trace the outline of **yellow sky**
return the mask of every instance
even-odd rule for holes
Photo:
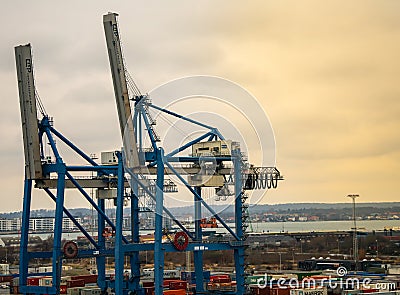
[[[269,193],[265,201],[269,203],[294,202],[345,202],[347,193],[358,193],[363,197],[358,201],[398,201],[400,166],[399,156],[400,98],[399,74],[400,22],[397,16],[400,8],[400,3],[395,1],[276,1],[259,3],[258,7],[239,7],[235,15],[223,19],[221,26],[233,32],[222,45],[227,63],[239,69],[230,75],[239,80],[259,98],[269,115],[276,134],[277,146],[277,165],[287,179],[278,190]],[[234,21],[240,18],[244,18],[239,22]]]

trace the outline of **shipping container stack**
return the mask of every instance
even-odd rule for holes
[[[260,274],[247,277],[246,284],[249,285],[249,292],[253,295],[359,295],[363,294],[370,295],[400,295],[400,276],[351,275],[344,277],[335,277],[323,275],[315,275],[304,277],[301,275],[264,275]],[[82,275],[80,276],[66,276],[61,278],[60,294],[75,295],[101,295],[101,290],[97,286],[97,275]],[[194,293],[195,288],[195,272],[175,272],[181,276],[179,278],[171,271],[166,274],[163,285],[165,295],[190,295]],[[236,290],[236,283],[231,274],[222,273],[212,274],[208,271],[204,271],[204,289],[211,294],[223,294],[225,293],[234,294]],[[52,279],[50,276],[32,276],[27,278],[27,284],[31,286],[52,286]],[[144,295],[154,295],[154,280],[148,279],[152,276],[150,274],[141,284],[144,291]],[[15,278],[9,277],[10,289],[10,294],[19,294],[19,277]],[[345,284],[346,280],[360,282],[359,287],[352,283]],[[280,278],[287,281],[283,284],[277,284]],[[364,280],[369,281],[367,286],[361,285]],[[298,282],[297,286],[294,282]]]
[[[212,291],[231,292],[235,292],[236,290],[236,282],[232,280],[231,276],[228,274],[219,274],[217,275],[212,275],[211,274],[209,283],[207,285],[207,290]]]
[[[97,275],[82,275],[78,276],[66,276],[61,278],[60,290],[60,294],[77,295],[100,295],[101,289],[97,287]],[[27,284],[30,286],[45,286],[49,287],[53,285],[52,277],[48,276],[32,276],[27,278]],[[10,294],[20,294],[19,289],[19,278],[17,277],[10,282]]]

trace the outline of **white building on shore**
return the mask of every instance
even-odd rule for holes
[[[14,218],[12,219],[0,219],[0,231],[19,231],[21,228],[21,219],[19,218]]]
[[[54,227],[55,221],[54,217],[34,217],[29,219],[29,230],[35,232],[50,232],[54,231]],[[21,218],[14,218],[12,219],[0,219],[0,232],[20,232],[22,223]],[[73,222],[70,219],[65,217],[63,220],[63,224],[62,226],[64,231],[71,231],[77,229]],[[81,222],[81,218],[75,218],[80,224]]]

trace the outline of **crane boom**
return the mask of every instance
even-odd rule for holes
[[[33,70],[33,66],[31,50],[31,44],[16,46],[15,49],[15,53],[18,83],[20,102],[20,108],[22,125],[24,149],[25,161],[25,174],[27,179],[37,179],[42,178],[42,167],[40,153],[40,149],[38,129],[38,124],[37,111]]]
[[[117,19],[118,14],[114,13],[109,13],[103,16],[103,23],[104,27],[108,53],[113,82],[119,120],[120,129],[123,142],[125,148],[129,147],[130,151],[125,151],[125,153],[129,162],[127,166],[135,167],[139,166],[139,160],[133,124],[131,117],[131,111],[126,76],[120,41]]]

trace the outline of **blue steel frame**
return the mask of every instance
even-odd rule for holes
[[[88,240],[92,245],[94,249],[90,250],[80,250],[78,254],[79,258],[96,257],[98,264],[99,284],[104,290],[107,286],[105,280],[105,257],[115,255],[115,249],[106,249],[104,237],[101,236],[106,222],[112,229],[117,230],[119,225],[114,225],[105,213],[104,200],[98,200],[98,204],[95,203],[70,173],[70,171],[92,171],[101,174],[112,174],[117,175],[119,171],[124,168],[121,160],[117,166],[100,166],[60,133],[52,127],[48,117],[43,117],[39,125],[39,132],[41,143],[41,149],[43,152],[43,136],[45,133],[50,145],[56,160],[54,164],[43,164],[44,175],[57,174],[57,190],[55,195],[51,192],[49,188],[44,187],[43,189],[56,204],[53,248],[51,252],[28,252],[29,224],[32,194],[32,180],[25,178],[22,222],[21,231],[20,264],[20,292],[24,294],[60,294],[60,284],[63,255],[61,241],[62,243],[62,222],[64,214],[69,218]],[[87,232],[64,206],[65,180],[69,179],[94,208],[97,210],[99,223],[98,232],[98,242]],[[29,260],[35,258],[51,258],[53,271],[52,276],[53,286],[28,286],[27,283]],[[64,163],[57,149],[53,135],[57,137],[84,159],[89,162],[90,166],[69,166]],[[117,181],[119,187],[124,185],[124,178],[120,177]],[[128,240],[124,236],[120,236],[121,241],[128,244]],[[123,191],[119,190],[119,199],[123,199]],[[121,153],[118,153],[118,157],[121,158]]]
[[[225,222],[204,200],[201,196],[201,187],[192,187],[178,172],[170,163],[177,162],[199,163],[200,158],[195,156],[185,157],[176,157],[176,155],[190,147],[194,144],[204,140],[208,141],[225,139],[218,129],[163,108],[157,106],[153,104],[147,99],[147,95],[134,96],[135,105],[133,117],[133,121],[138,144],[139,152],[143,151],[143,142],[142,121],[150,139],[153,151],[149,152],[145,152],[145,162],[150,166],[157,166],[157,188],[156,197],[147,191],[150,196],[156,200],[156,223],[154,251],[155,286],[155,295],[161,295],[163,290],[162,283],[163,279],[164,255],[164,251],[177,251],[170,244],[166,245],[161,243],[162,237],[162,214],[164,169],[168,168],[194,196],[194,203],[195,231],[193,235],[181,224],[174,218],[172,218],[184,232],[186,232],[191,240],[187,251],[193,251],[194,253],[196,292],[204,292],[203,263],[203,250],[234,250],[235,266],[237,286],[237,290],[235,294],[244,294],[246,288],[245,281],[244,244],[245,236],[243,230],[243,195],[242,168],[243,161],[240,151],[234,151],[230,157],[214,157],[209,159],[223,161],[231,161],[234,165],[235,193],[235,230],[229,227]],[[148,112],[145,111],[145,106],[150,107],[158,111],[197,125],[206,129],[205,133],[197,138],[177,148],[165,155],[163,149],[157,146],[157,141],[153,135],[151,123]],[[219,243],[211,244],[202,242],[201,213],[202,207],[208,210],[231,235],[235,242],[227,243]],[[138,176],[128,169],[125,169],[127,173],[131,175],[132,179],[137,180]],[[205,156],[201,160],[207,160]],[[127,248],[133,245],[126,245]]]
[[[201,187],[192,187],[177,171],[171,164],[177,161],[196,163],[200,161],[200,157],[176,157],[178,153],[203,140],[225,139],[217,129],[153,105],[145,100],[145,96],[135,97],[135,111],[133,117],[139,152],[143,151],[143,135],[142,127],[146,128],[154,150],[145,153],[145,162],[150,166],[156,166],[157,174],[155,195],[140,181],[141,175],[123,165],[123,152],[117,152],[118,166],[100,166],[52,126],[46,116],[39,122],[39,134],[43,151],[43,134],[47,137],[56,160],[53,164],[43,164],[44,175],[49,176],[51,172],[57,174],[57,188],[55,196],[47,187],[43,189],[56,204],[55,217],[54,244],[52,252],[28,252],[29,223],[32,193],[32,180],[25,178],[20,256],[20,292],[24,294],[59,294],[63,255],[61,242],[62,234],[62,219],[64,214],[72,220],[77,227],[93,246],[95,249],[79,250],[78,257],[95,257],[97,262],[98,284],[104,292],[108,287],[115,288],[115,294],[127,294],[130,290],[142,295],[144,290],[139,287],[140,275],[139,252],[144,251],[154,251],[155,295],[163,295],[164,252],[179,252],[172,244],[162,242],[163,230],[162,232],[163,213],[167,214],[188,236],[191,241],[185,251],[194,251],[196,286],[196,292],[204,292],[203,263],[203,251],[234,250],[237,287],[236,294],[245,294],[244,238],[242,208],[243,204],[242,161],[240,151],[233,152],[231,156],[215,158],[221,161],[231,161],[234,165],[235,193],[235,230],[229,227],[225,222],[204,200],[201,195]],[[157,146],[157,141],[153,135],[149,115],[144,109],[144,103],[160,111],[208,129],[203,135],[165,155],[163,149]],[[164,172],[166,168],[173,172],[194,196],[195,232],[190,232],[163,204]],[[99,199],[96,204],[72,175],[73,171],[95,172],[99,175],[117,175],[117,190],[116,225],[106,216],[104,200]],[[98,237],[97,241],[76,221],[64,205],[65,182],[68,178],[71,182],[98,213]],[[154,243],[139,243],[139,211],[138,192],[140,186],[155,202],[155,232]],[[202,229],[200,225],[202,207],[209,211],[232,236],[235,242],[202,243]],[[28,269],[29,260],[33,258],[51,258],[53,267],[53,285],[48,287],[27,285]],[[131,242],[122,233],[125,190],[124,185],[126,175],[130,176],[131,191],[129,195],[131,202]],[[64,163],[55,143],[54,136],[62,141],[86,161],[89,165],[79,166],[70,166]],[[105,268],[106,256],[115,256],[115,282],[106,281]],[[106,248],[105,239],[102,235],[106,222],[115,232],[115,248]],[[124,280],[124,256],[129,256],[131,267],[131,280]]]

